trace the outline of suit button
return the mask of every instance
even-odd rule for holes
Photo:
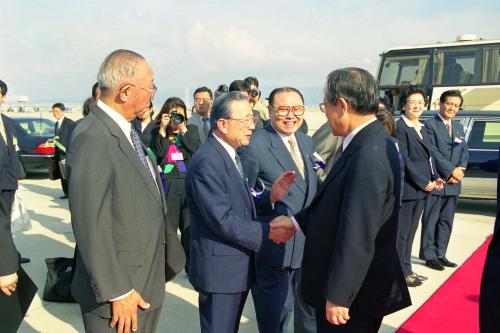
[[[287,196],[288,194],[288,196],[292,196],[292,192],[288,192]]]
[[[245,210],[244,215],[247,216],[248,214],[247,210],[246,212]]]
[[[166,240],[163,240],[162,244],[163,242],[163,245],[166,245]]]

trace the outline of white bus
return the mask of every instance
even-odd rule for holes
[[[399,97],[408,86],[417,86],[424,89],[429,96],[429,110],[439,109],[439,97],[444,90],[459,89],[464,97],[463,109],[470,110],[500,110],[500,40],[483,40],[472,34],[459,35],[455,41],[451,42],[391,48],[382,53],[377,78],[380,90],[380,96],[388,105],[392,111],[400,110]]]

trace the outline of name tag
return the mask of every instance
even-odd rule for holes
[[[184,160],[182,152],[176,152],[171,154],[171,159],[174,161],[182,161]]]

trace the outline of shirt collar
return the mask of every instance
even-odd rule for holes
[[[419,121],[418,124],[419,122],[419,127],[417,128],[412,121],[408,119],[405,115],[401,115],[401,117],[408,127],[412,127],[414,128],[421,129],[419,128],[425,125],[423,123]]]
[[[343,151],[345,151],[350,142],[351,142],[357,133],[358,133],[364,128],[373,122],[377,120],[377,119],[374,115],[374,118],[370,120],[366,121],[366,122],[359,126],[351,132],[346,136],[343,142]]]
[[[214,133],[212,133],[215,138],[223,147],[228,153],[232,159],[234,161],[235,161],[236,151],[235,149]]]
[[[131,123],[122,115],[106,104],[100,100],[97,101],[97,106],[101,108],[120,128],[131,143],[130,131],[131,129]]]
[[[450,119],[449,121],[443,118],[440,113],[436,114],[438,115],[445,125],[449,124],[451,125],[452,120]]]

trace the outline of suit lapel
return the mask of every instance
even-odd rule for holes
[[[118,140],[119,147],[122,152],[136,171],[141,177],[146,186],[153,196],[160,204],[163,208],[163,204],[161,200],[160,189],[156,187],[157,180],[153,180],[142,164],[132,146],[127,138],[123,132],[115,122],[103,111],[100,108],[96,107],[95,112],[96,116],[104,123],[109,130],[111,134],[117,138]],[[147,155],[147,151],[145,154]]]
[[[287,148],[279,134],[278,134],[271,125],[266,126],[266,130],[269,135],[270,140],[271,144],[269,149],[271,153],[275,158],[277,162],[283,169],[283,171],[287,171],[291,170],[295,171],[297,176],[295,184],[303,193],[306,193],[307,185],[304,179],[301,175]],[[297,140],[300,151],[305,164],[309,164],[305,160],[304,155],[301,143]],[[308,172],[307,167],[306,168],[306,172]]]
[[[255,207],[252,199],[251,198],[251,194],[247,184],[242,180],[240,175],[237,169],[235,164],[231,158],[228,153],[220,143],[213,136],[209,136],[207,142],[213,145],[216,150],[224,162],[226,171],[234,184],[239,188],[241,196],[246,204],[252,211],[255,217]]]

